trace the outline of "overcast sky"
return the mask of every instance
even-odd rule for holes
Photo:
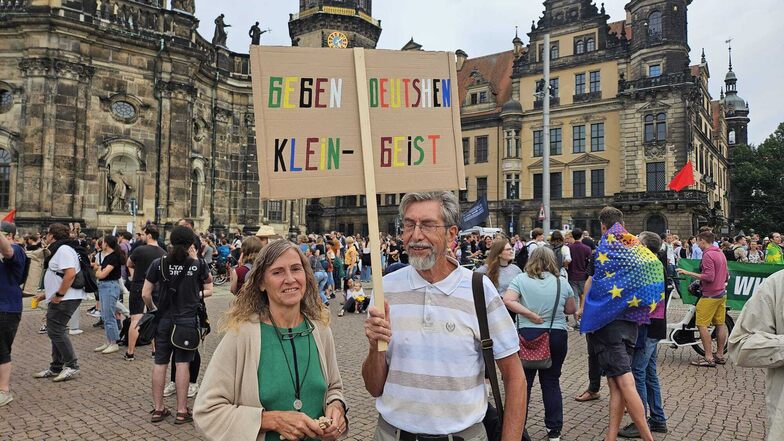
[[[780,107],[784,101],[784,87],[781,80],[784,69],[784,51],[779,32],[784,20],[783,0],[695,0],[689,8],[689,40],[692,64],[699,63],[701,49],[705,49],[711,75],[710,89],[713,97],[717,100],[728,67],[726,39],[732,38],[733,56],[733,69],[739,77],[738,87],[739,95],[750,103],[750,143],[759,144],[784,120]],[[453,51],[459,48],[474,57],[511,49],[516,25],[520,27],[520,36],[527,45],[531,22],[539,17],[544,8],[541,0],[487,0],[480,2],[473,0],[375,0],[373,16],[381,20],[383,29],[378,48],[399,49],[412,37],[427,50]],[[225,13],[225,22],[233,26],[227,29],[229,48],[236,52],[248,52],[248,28],[259,20],[263,29],[270,28],[272,32],[262,35],[262,45],[290,45],[288,26],[289,13],[297,12],[299,2],[294,0],[201,0],[196,2],[196,15],[202,21],[198,31],[208,40],[212,38],[215,16]],[[605,7],[612,21],[625,19],[625,0],[605,0]]]

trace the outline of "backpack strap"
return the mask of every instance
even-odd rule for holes
[[[502,425],[503,417],[503,405],[495,365],[493,353],[493,341],[490,337],[488,323],[483,283],[483,275],[475,272],[472,275],[472,289],[477,317],[479,324],[482,353],[485,365],[485,372],[490,381],[493,394],[499,418]]]

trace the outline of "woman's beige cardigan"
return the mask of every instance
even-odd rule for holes
[[[257,317],[254,321],[244,323],[236,330],[229,330],[222,339],[211,358],[194,405],[194,419],[197,426],[210,440],[243,441],[264,440],[264,433],[260,432],[263,407],[259,398],[258,370],[260,358],[261,342],[259,322]],[[313,334],[327,388],[323,405],[337,399],[345,403],[342,382],[338,367],[333,336],[330,328],[316,321]]]

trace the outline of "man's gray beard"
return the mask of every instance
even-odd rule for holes
[[[425,257],[420,257],[409,254],[409,264],[417,270],[422,271],[426,271],[432,269],[436,262],[437,256],[434,249],[431,249],[431,253]]]

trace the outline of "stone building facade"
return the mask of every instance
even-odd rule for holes
[[[248,54],[230,52],[216,35],[211,42],[199,34],[194,0],[120,0],[12,0],[0,2],[0,203],[0,210],[16,207],[18,225],[35,230],[55,221],[81,223],[84,229],[105,231],[135,221],[138,229],[148,219],[168,225],[180,217],[193,217],[198,229],[242,229],[254,232],[263,221],[282,233],[306,230],[305,201],[260,201]],[[328,46],[321,34],[328,31],[348,35],[348,46],[374,47],[380,33],[380,23],[371,17],[371,0],[349,2],[302,0],[290,23],[292,42],[299,45]],[[134,218],[129,211],[132,205],[138,209]]]
[[[164,9],[157,0],[138,1],[54,0],[21,0],[0,5],[0,77],[13,96],[13,104],[0,117],[0,131],[5,134],[0,148],[10,152],[13,173],[9,188],[11,195],[8,206],[16,207],[19,225],[37,229],[53,221],[80,222],[86,229],[109,230],[135,220],[138,229],[147,219],[167,223],[184,216],[193,217],[199,229],[237,227],[256,228],[269,209],[260,207],[248,64],[248,57],[214,45],[198,34],[193,2],[175,1],[172,9]],[[130,205],[137,206],[136,218],[130,215]]]
[[[467,206],[481,194],[487,194],[491,213],[487,224],[516,233],[541,225],[542,189],[542,131],[542,95],[537,95],[537,84],[543,77],[543,35],[550,34],[550,136],[551,228],[559,228],[565,224],[599,234],[598,212],[606,205],[616,205],[626,213],[629,230],[671,231],[682,236],[692,234],[701,224],[726,225],[729,202],[728,139],[728,111],[724,100],[713,100],[708,89],[710,74],[704,54],[699,64],[689,66],[686,15],[690,1],[634,0],[626,4],[626,20],[611,22],[605,11],[589,0],[547,0],[541,20],[532,24],[527,46],[515,35],[512,50],[477,59],[458,60],[463,100],[462,117],[468,191],[464,193]],[[666,189],[668,181],[690,160],[698,183],[678,193]],[[496,71],[495,64],[511,57],[511,83]],[[489,142],[490,153],[484,153]]]

